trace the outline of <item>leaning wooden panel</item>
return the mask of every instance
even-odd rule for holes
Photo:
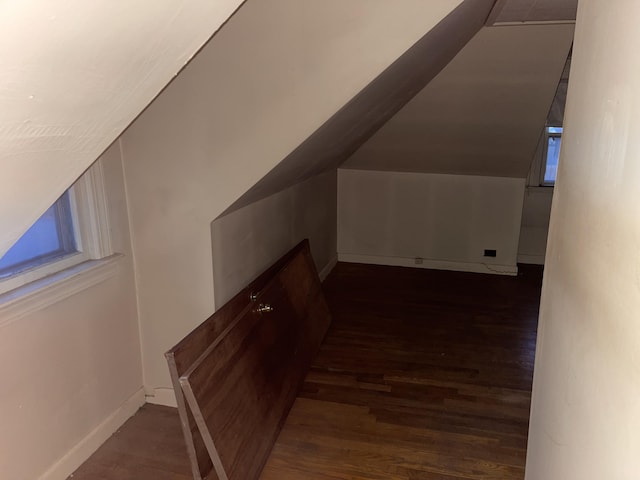
[[[248,285],[244,289],[188,335],[179,343],[165,354],[168,364],[175,393],[187,450],[190,459],[194,480],[217,480],[217,475],[213,469],[213,465],[190,409],[184,398],[179,379],[215,340],[252,301],[251,296],[260,292],[270,280],[294,258],[301,256],[310,258],[309,241],[305,239]]]
[[[258,297],[255,308],[251,308],[238,318],[226,333],[221,336],[198,362],[180,379],[185,395],[213,461],[217,473],[221,480],[254,480],[258,478],[294,400],[308,365],[300,359],[306,359],[308,346],[299,344],[304,336],[305,323],[300,322],[280,281],[277,277]]]
[[[299,341],[299,345],[304,345],[307,350],[298,352],[299,355],[305,355],[304,362],[310,365],[317,352],[331,322],[331,315],[322,290],[322,286],[312,257],[309,249],[305,249],[289,261],[278,274],[283,285],[300,321],[304,324]]]

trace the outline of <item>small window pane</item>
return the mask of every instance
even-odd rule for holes
[[[559,158],[561,145],[561,136],[550,136],[548,139],[546,165],[543,183],[550,185],[555,183],[556,179]]]
[[[0,260],[0,278],[12,276],[24,270],[50,262],[64,255],[77,252],[68,191],[36,221],[36,222]]]

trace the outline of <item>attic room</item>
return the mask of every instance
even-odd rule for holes
[[[0,351],[3,385],[0,395],[0,477],[20,480],[80,478],[144,478],[136,468],[149,468],[148,478],[193,478],[178,420],[176,395],[164,354],[303,238],[309,238],[312,257],[334,318],[334,334],[344,315],[333,308],[365,294],[382,296],[384,279],[401,299],[409,279],[424,278],[428,288],[402,308],[408,316],[417,304],[428,310],[466,304],[470,295],[487,299],[502,288],[518,299],[523,278],[534,303],[506,302],[495,307],[498,317],[510,308],[527,310],[528,357],[511,358],[508,346],[488,350],[488,364],[526,370],[522,398],[495,392],[487,379],[484,400],[496,400],[493,410],[454,415],[472,401],[459,388],[449,406],[455,414],[436,418],[443,431],[464,427],[445,419],[480,417],[483,431],[493,431],[517,414],[519,430],[501,443],[453,443],[450,437],[430,437],[436,426],[421,430],[411,461],[394,451],[374,461],[370,451],[344,447],[351,470],[294,470],[296,459],[276,456],[261,478],[420,478],[630,479],[638,476],[640,365],[638,360],[640,295],[640,239],[638,102],[640,61],[635,53],[640,6],[630,0],[606,2],[559,0],[404,0],[294,1],[223,0],[124,5],[74,1],[52,4],[31,0],[0,5],[3,75],[0,79],[0,199]],[[134,461],[131,471],[116,463],[107,474],[83,473],[82,465],[130,420],[150,412],[157,412],[133,446],[170,436],[152,429],[168,421],[174,448],[163,453],[166,470]],[[67,215],[74,235],[58,234],[64,254],[37,254],[37,265],[12,274],[11,253],[39,218]],[[562,104],[568,87],[556,186],[543,186],[546,149],[559,122],[554,97]],[[420,326],[420,344],[431,345],[442,335],[482,343],[483,329],[448,330],[436,322]],[[359,328],[361,337],[386,331],[378,309]],[[381,397],[395,384],[357,378],[360,390],[378,389]],[[318,396],[321,373],[312,369],[302,396]],[[313,417],[301,401],[290,421],[313,425]],[[385,413],[371,408],[356,428],[370,428],[371,415],[384,425]],[[473,318],[489,319],[487,304],[474,304]],[[346,423],[335,408],[319,424]],[[394,447],[392,430],[373,430]],[[313,448],[297,456],[313,465]],[[391,470],[366,469],[380,459]],[[358,271],[372,282],[351,282]],[[432,297],[451,281],[451,293]],[[351,466],[356,450],[367,460]],[[357,419],[358,405],[344,410]]]

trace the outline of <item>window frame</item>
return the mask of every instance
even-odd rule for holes
[[[69,190],[69,201],[77,251],[54,258],[50,261],[24,270],[0,280],[0,296],[8,294],[20,288],[92,260],[98,260],[113,254],[109,229],[109,218],[104,181],[104,173],[101,160],[97,160],[74,184]]]

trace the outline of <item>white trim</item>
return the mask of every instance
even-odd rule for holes
[[[337,264],[338,260],[338,258],[337,253],[319,273],[319,277],[322,283],[324,281]]]
[[[518,263],[527,264],[540,265],[544,265],[545,261],[545,255],[523,254],[518,254],[517,259]]]
[[[152,404],[164,406],[177,408],[177,402],[175,394],[173,388],[163,387],[156,388],[145,388],[146,402]]]
[[[101,160],[97,160],[74,185],[72,189],[74,193],[79,220],[77,227],[80,237],[79,248],[92,259],[102,258],[113,253],[109,228],[109,216],[108,205],[105,187],[103,165]]]
[[[67,270],[91,259],[95,260],[105,258],[113,253],[110,235],[108,205],[105,188],[103,166],[101,160],[97,160],[93,166],[82,175],[68,191],[77,250],[77,252],[52,259],[45,263],[8,277],[0,279],[0,296],[15,291],[47,277],[50,278],[59,272]],[[0,309],[2,301],[0,297]]]
[[[120,253],[101,260],[90,260],[47,277],[38,280],[6,293],[0,295],[0,328],[28,314],[45,308],[87,288],[102,282],[115,274],[119,264],[118,260],[124,257]]]
[[[46,263],[23,271],[19,273],[0,280],[0,299],[4,295],[49,276],[55,275],[57,273],[71,268],[89,260],[87,256],[82,252],[75,252],[53,259]]]
[[[131,417],[134,415],[145,402],[144,390],[141,388],[119,407],[50,468],[43,474],[39,478],[39,480],[65,480],[76,470],[114,433]]]
[[[465,272],[506,275],[511,276],[516,276],[518,272],[517,265],[499,265],[480,263],[461,262],[442,260],[426,259],[422,259],[422,264],[416,264],[414,258],[365,255],[341,253],[337,253],[339,262],[372,264],[377,265],[397,266],[428,269],[458,271]]]

